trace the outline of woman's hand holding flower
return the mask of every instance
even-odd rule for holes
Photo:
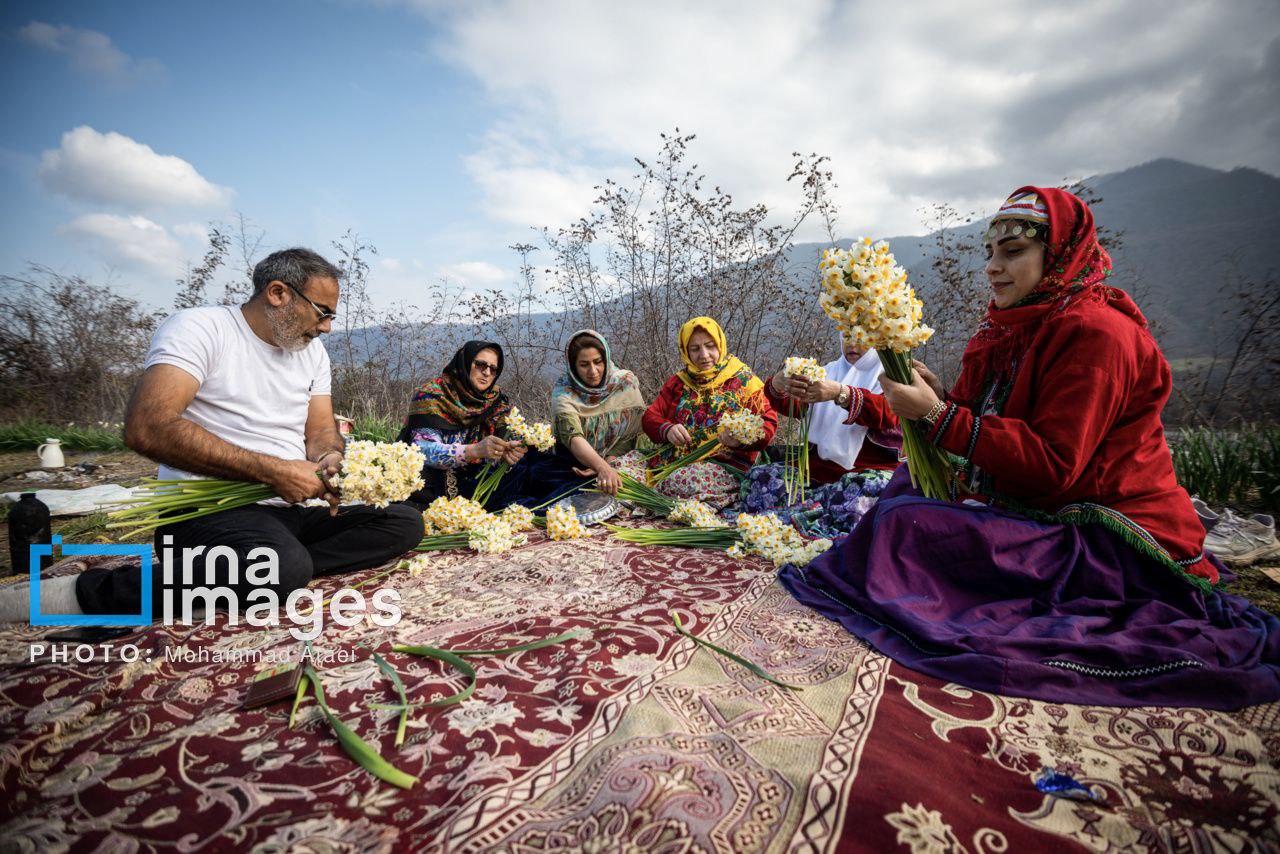
[[[923,417],[940,401],[940,397],[921,374],[918,370],[912,370],[912,383],[908,385],[895,382],[882,372],[879,379],[886,399],[892,411],[900,418],[914,421]]]
[[[674,424],[668,429],[665,437],[666,441],[679,447],[684,447],[692,444],[692,438],[687,429],[684,425]]]
[[[913,365],[916,371],[925,381],[934,392],[939,399],[944,399],[946,393],[941,381],[924,363],[918,360],[913,360]]]
[[[722,428],[718,435],[718,440],[720,444],[727,448],[737,448],[742,447],[742,443],[736,439],[728,428]]]

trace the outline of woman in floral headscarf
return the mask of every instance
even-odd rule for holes
[[[643,428],[652,441],[671,445],[648,462],[651,467],[670,463],[695,446],[718,436],[727,450],[716,459],[743,472],[751,466],[760,450],[767,447],[777,428],[777,416],[765,396],[763,383],[747,366],[729,352],[724,334],[718,323],[709,317],[695,317],[679,328],[678,341],[684,368],[668,379],[643,416]],[[705,461],[681,468],[660,484],[660,491],[678,498],[696,498],[721,509],[733,501],[738,491],[738,479],[716,462]],[[751,446],[742,446],[718,426],[721,416],[744,408],[761,416],[764,422],[764,438]]]
[[[572,335],[566,348],[566,371],[552,388],[551,400],[556,446],[554,455],[544,455],[536,464],[531,479],[547,497],[581,485],[584,479],[595,478],[596,484],[604,493],[615,494],[621,482],[614,466],[617,457],[631,451],[640,432],[645,403],[635,374],[615,366],[606,337],[593,330],[580,330]]]
[[[1003,205],[984,235],[992,304],[964,354],[960,378],[948,394],[923,364],[909,386],[882,378],[886,399],[897,416],[922,422],[930,439],[960,459],[957,501],[929,500],[913,490],[903,469],[849,537],[805,568],[785,567],[779,577],[796,598],[845,625],[889,656],[914,669],[981,690],[1060,702],[1124,705],[1180,705],[1233,708],[1280,698],[1280,620],[1216,589],[1222,565],[1203,551],[1204,530],[1175,474],[1159,416],[1171,391],[1171,372],[1133,299],[1105,283],[1112,262],[1098,242],[1091,212],[1081,200],[1063,190],[1022,187]]]
[[[504,364],[502,348],[496,342],[468,341],[455,355],[439,376],[423,384],[415,393],[398,441],[415,444],[424,452],[426,459],[423,471],[425,487],[412,495],[409,503],[423,508],[438,496],[472,495],[481,465],[486,462],[502,460],[515,465],[527,451],[522,443],[504,440],[499,434],[504,419],[511,410],[511,405],[497,383]],[[491,510],[511,502],[522,479],[522,471],[508,473],[500,485],[499,492],[487,505]]]

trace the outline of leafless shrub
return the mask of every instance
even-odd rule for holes
[[[813,215],[833,223],[835,213],[828,194],[832,179],[824,157],[798,155],[788,181],[800,179],[804,200],[787,224],[770,224],[769,211],[762,203],[739,208],[729,193],[708,183],[696,165],[688,165],[689,144],[696,137],[678,132],[662,135],[661,151],[653,164],[637,158],[638,171],[629,186],[610,180],[600,187],[593,209],[570,227],[542,232],[553,259],[549,272],[563,309],[610,337],[616,358],[637,374],[646,393],[652,394],[680,363],[674,340],[678,325],[691,316],[709,315],[721,322],[733,352],[764,373],[786,354],[828,349],[828,325],[814,309],[818,291],[816,268],[797,277],[786,269],[786,257],[801,226]]]
[[[96,285],[79,276],[68,276],[37,264],[21,275],[0,275],[0,416],[10,421],[24,418],[78,422],[119,421],[159,319],[108,285]]]

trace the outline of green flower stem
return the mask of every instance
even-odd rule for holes
[[[304,674],[300,677],[298,686],[288,720],[287,728],[292,730],[295,723],[297,711],[309,685],[309,680],[304,670]]]
[[[233,508],[251,505],[276,496],[274,490],[264,484],[217,479],[172,480],[147,479],[139,489],[139,494],[125,503],[133,505],[108,514],[108,530],[124,529],[122,536],[129,537],[167,525],[202,517]]]
[[[690,548],[700,548],[724,550],[741,541],[740,533],[734,528],[727,527],[707,528],[682,527],[674,528],[628,528],[606,523],[605,527],[616,537],[624,541],[647,545],[659,545]]]
[[[465,533],[457,533],[455,534],[446,534],[425,536],[418,545],[414,547],[414,551],[423,552],[467,548],[469,544],[469,535]]]
[[[618,471],[621,484],[617,494],[617,499],[629,504],[640,507],[650,512],[664,517],[670,513],[675,505],[675,500],[663,495],[651,486],[636,479],[625,472]],[[593,489],[592,492],[601,493],[600,489]]]
[[[582,630],[574,629],[548,638],[511,647],[494,649],[458,650],[451,650],[454,655],[472,657],[477,656],[504,655],[538,649],[554,645],[581,636]]]
[[[771,683],[788,690],[797,691],[804,690],[800,687],[782,682],[769,674],[753,662],[698,637],[692,634],[685,629],[676,611],[670,611],[676,629],[680,634],[709,649],[740,664],[757,676]]]
[[[944,452],[925,438],[925,433],[919,422],[902,419],[903,447],[913,486],[919,488],[926,497],[944,500],[950,498],[950,487],[954,474],[949,460]],[[911,352],[898,353],[890,350],[877,350],[888,377],[896,382],[910,385],[912,374]]]
[[[532,512],[536,512],[545,508],[552,504],[557,502],[580,490],[584,490],[590,485],[596,483],[597,477],[593,477],[572,488],[556,495],[539,505],[529,508]],[[585,491],[601,492],[597,489]]]
[[[397,747],[402,745],[405,738],[409,708],[406,692],[402,681],[393,667],[374,651],[372,656],[377,665],[392,682],[397,692],[402,707],[399,719],[394,743]]]
[[[807,409],[802,420],[800,443],[798,453],[800,477],[800,487],[797,501],[802,499],[810,484],[809,445],[809,437],[812,409]]]
[[[649,481],[650,485],[656,485],[660,483],[680,468],[693,464],[724,449],[717,437],[698,446],[691,452],[673,462],[650,471]]]
[[[310,678],[316,699],[322,712],[343,749],[359,764],[376,777],[404,789],[411,789],[418,779],[396,768],[386,761],[374,748],[361,738],[335,715],[327,705],[319,676],[310,665],[305,665],[304,676]]]
[[[556,644],[580,635],[578,631],[573,630],[549,638],[503,649],[447,650],[424,645],[393,645],[393,651],[433,658],[451,665],[464,674],[468,684],[464,689],[448,697],[424,705],[428,708],[437,708],[460,703],[473,695],[477,683],[476,670],[464,660],[464,656],[504,655],[536,649]]]
[[[393,651],[433,658],[448,664],[462,672],[467,681],[466,687],[461,691],[442,699],[422,705],[428,708],[438,708],[463,702],[473,695],[477,681],[475,669],[460,657],[451,651],[424,645],[393,645]]]
[[[491,460],[484,467],[479,476],[471,499],[483,507],[492,496],[503,477],[512,468],[509,463],[502,461],[495,465]]]

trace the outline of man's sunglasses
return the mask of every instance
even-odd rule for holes
[[[318,322],[323,322],[336,318],[336,312],[326,306],[315,303],[305,296],[298,288],[287,282],[280,281],[311,306],[316,312],[318,316]]]
[[[474,368],[479,371],[486,374],[492,374],[496,375],[499,369],[497,365],[476,360],[472,363]]]

